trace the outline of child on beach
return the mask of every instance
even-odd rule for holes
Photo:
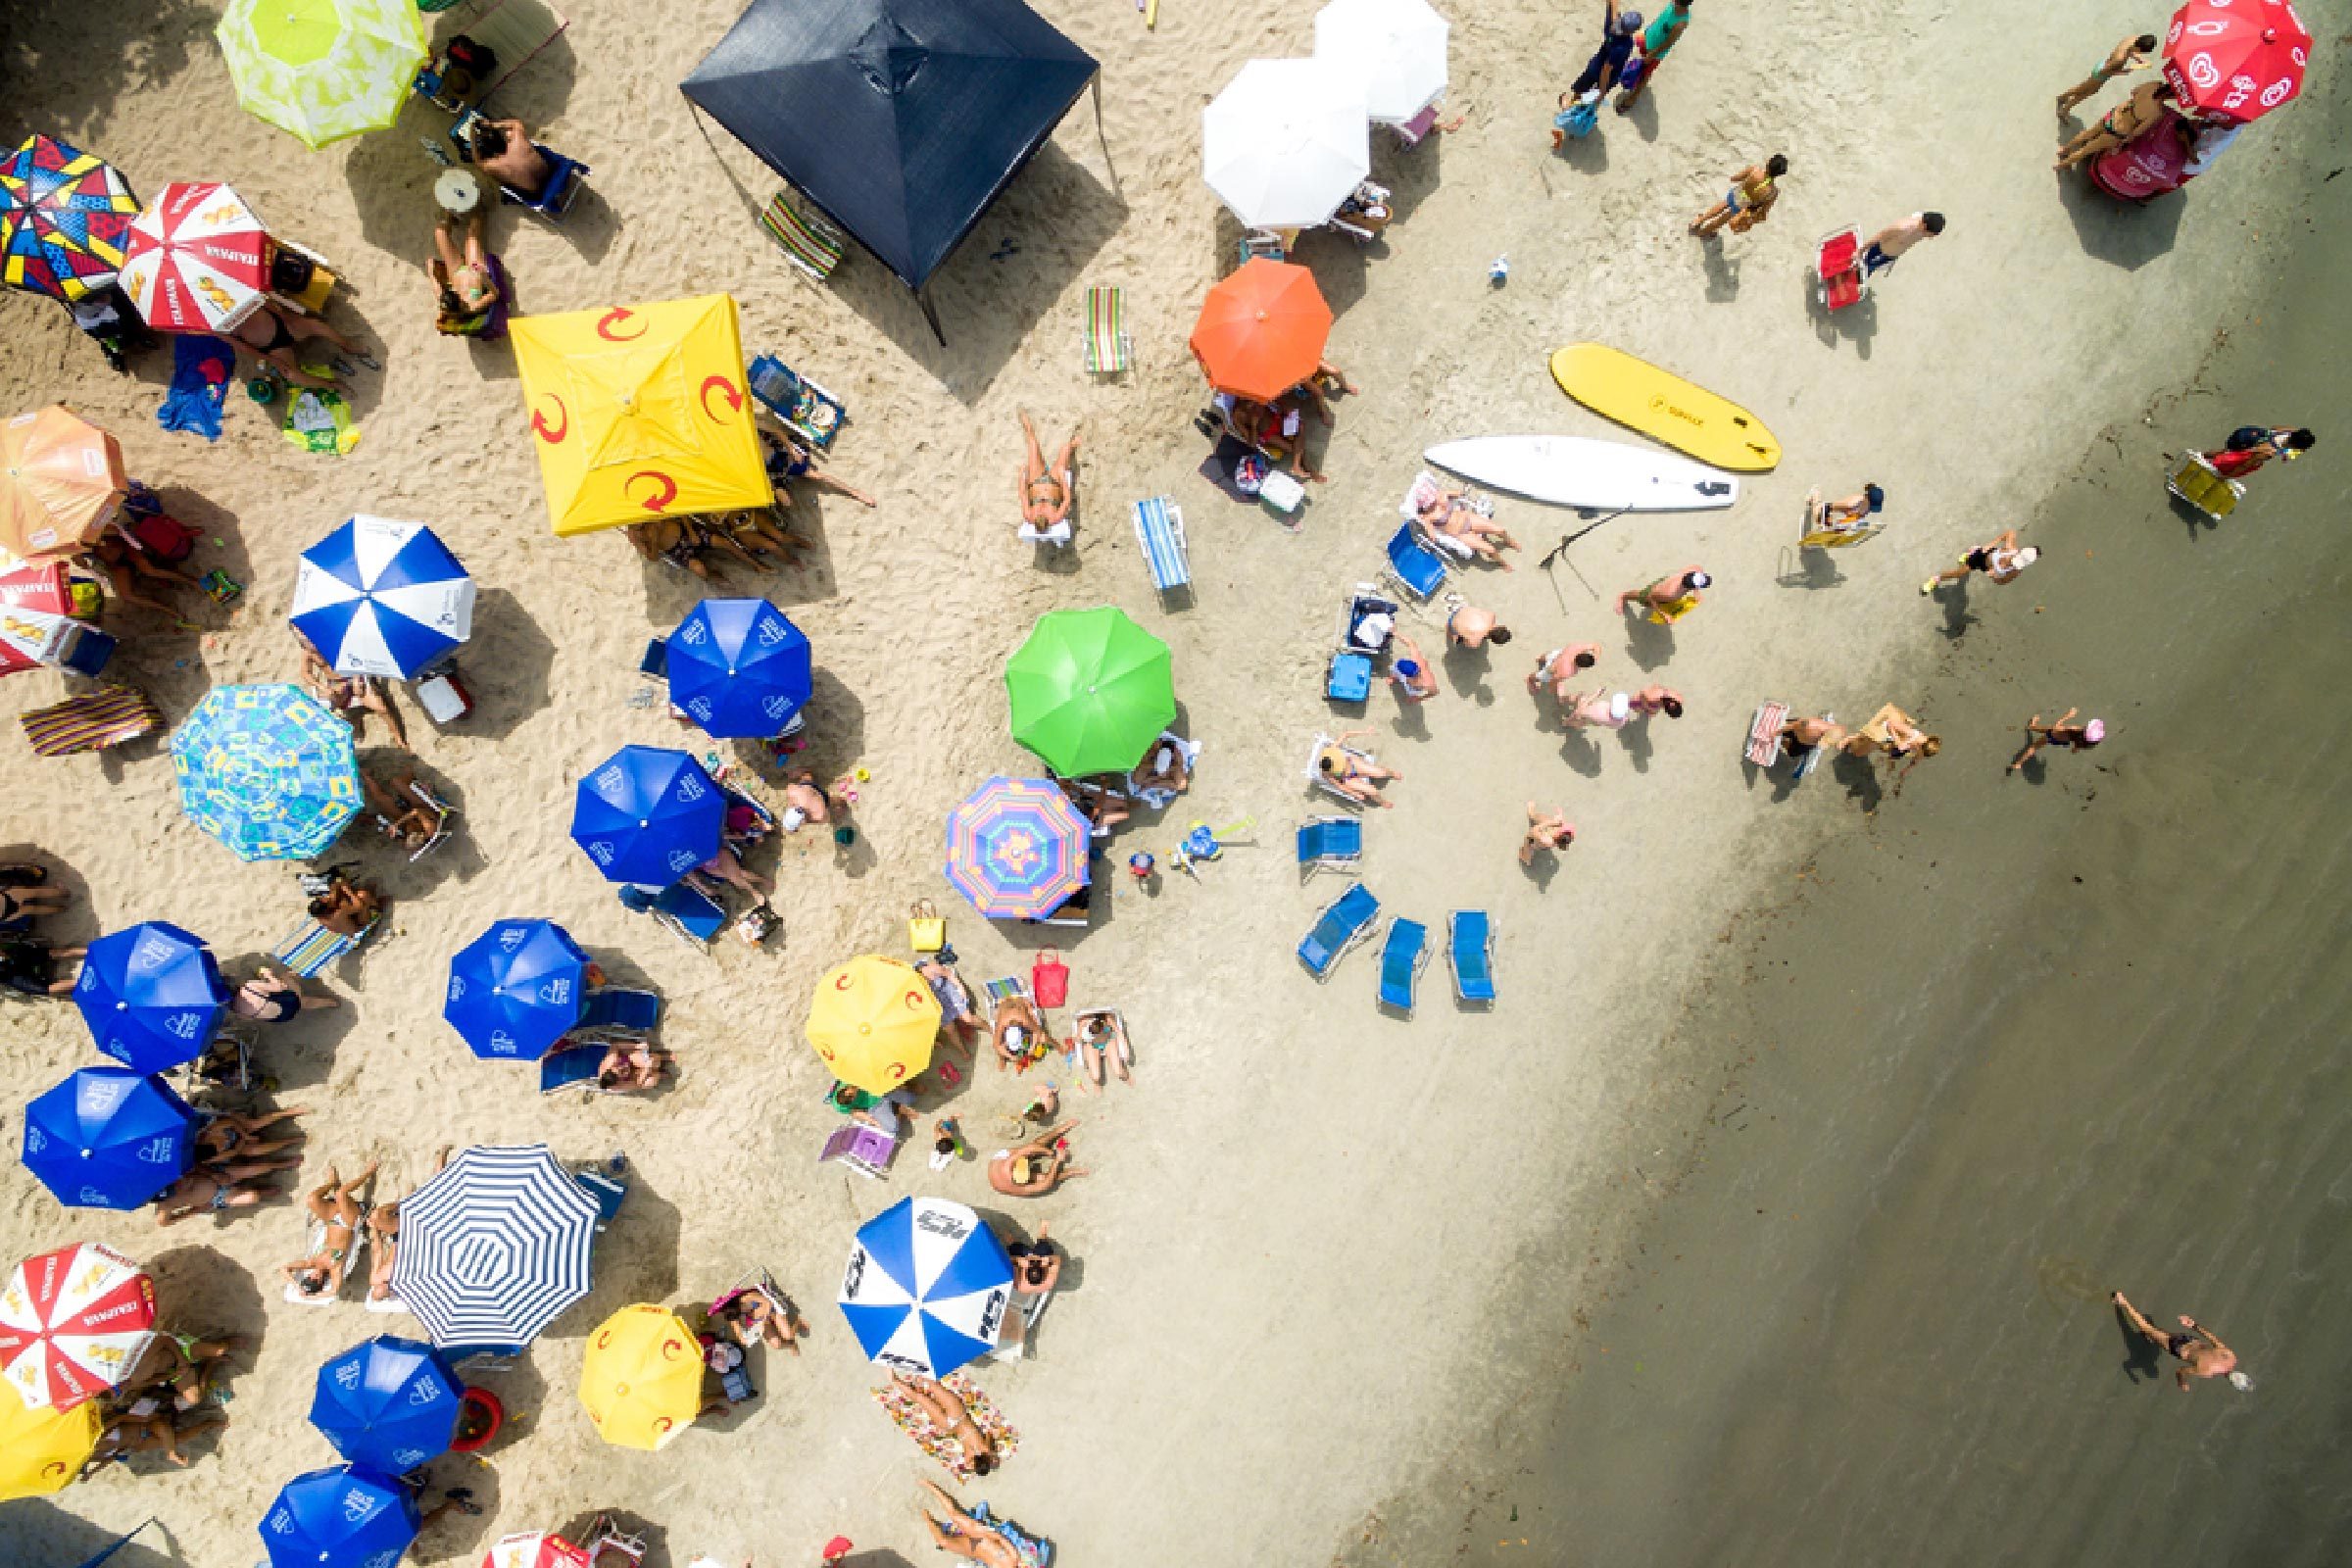
[[[2026,726],[2027,744],[2007,768],[2012,773],[2019,771],[2045,747],[2056,746],[2083,752],[2100,744],[2105,735],[2104,722],[2096,717],[2081,725],[2073,722],[2079,710],[2070,707],[2059,720],[2048,726],[2041,725],[2039,712],[2034,714]]]
[[[2019,547],[2017,530],[2005,530],[1993,540],[1965,552],[1954,567],[1946,568],[1922,582],[1918,591],[1924,596],[1932,595],[1944,584],[1963,581],[1974,573],[1983,572],[1995,585],[2007,585],[2039,558],[2038,547]]]
[[[2094,95],[2109,81],[2120,75],[2145,69],[2149,58],[2159,45],[2155,34],[2142,34],[2121,40],[2089,76],[2057,96],[2055,109],[2062,119],[2077,105]]]
[[[1603,0],[1603,39],[1569,89],[1559,97],[1559,107],[1564,113],[1556,120],[1550,142],[1555,150],[1563,146],[1568,133],[1566,121],[1572,104],[1588,109],[1621,81],[1644,24],[1641,12],[1632,10],[1618,11],[1613,0]]]

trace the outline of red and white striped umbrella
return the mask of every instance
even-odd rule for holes
[[[589,1568],[589,1560],[585,1551],[559,1535],[551,1533],[525,1533],[503,1537],[486,1553],[480,1568]]]
[[[97,1244],[81,1243],[26,1259],[14,1269],[0,1295],[0,1373],[16,1388],[28,1407],[72,1408],[119,1385],[132,1370],[153,1336],[156,1308],[153,1281],[134,1261]]]
[[[258,216],[230,187],[215,182],[170,183],[130,227],[119,282],[151,327],[168,332],[213,332],[230,329],[261,306],[269,285],[270,241]]]

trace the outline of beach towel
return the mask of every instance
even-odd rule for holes
[[[1146,757],[1154,759],[1160,747],[1173,747],[1183,760],[1189,777],[1200,753],[1201,743],[1179,738],[1171,733],[1164,732]],[[1128,781],[1129,791],[1147,807],[1152,809],[1164,809],[1175,802],[1179,792],[1165,787],[1146,788],[1136,783],[1136,774],[1131,772]]]
[[[1114,373],[1129,368],[1131,364],[1131,343],[1125,326],[1123,289],[1115,287],[1092,287],[1086,293],[1087,318],[1086,366],[1091,374]]]
[[[1770,768],[1779,760],[1783,746],[1780,730],[1790,712],[1787,704],[1768,701],[1756,710],[1748,735],[1744,755],[1749,761],[1761,768]]]
[[[129,687],[112,686],[102,691],[72,698],[56,705],[24,712],[19,719],[36,756],[54,757],[100,750],[149,733],[163,726],[163,715],[143,694]]]
[[[341,394],[330,389],[291,388],[287,412],[282,429],[287,441],[306,451],[330,455],[345,455],[358,445],[362,435],[351,416],[348,403]]]
[[[200,433],[207,441],[219,440],[222,426],[222,410],[234,371],[234,351],[221,339],[205,335],[176,335],[172,378],[159,410],[159,421],[165,430]]]
[[[974,1471],[961,1444],[952,1433],[942,1431],[923,1406],[895,1382],[872,1389],[873,1396],[925,1454],[948,1470],[959,1483],[973,1480]],[[958,1372],[939,1381],[963,1403],[974,1424],[988,1440],[1000,1464],[1017,1449],[1019,1438],[986,1395]]]
[[[511,282],[500,256],[485,253],[485,265],[495,291],[490,305],[477,316],[469,318],[454,317],[444,312],[436,317],[436,330],[443,335],[469,336],[484,341],[494,341],[507,336],[507,323],[512,302]]]
[[[791,261],[818,281],[824,281],[842,261],[847,241],[826,221],[804,215],[791,206],[780,192],[760,214],[760,225]]]

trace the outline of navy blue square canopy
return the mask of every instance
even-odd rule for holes
[[[756,0],[681,86],[687,94],[917,292],[1053,130],[1098,73],[1095,60],[1019,0]]]

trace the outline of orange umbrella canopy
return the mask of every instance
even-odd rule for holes
[[[122,453],[115,438],[58,405],[16,416],[0,426],[0,549],[25,561],[70,553],[97,533],[128,491]]]
[[[1307,269],[1254,257],[1208,291],[1189,343],[1213,388],[1256,403],[1273,400],[1312,374],[1320,362],[1334,318]]]

